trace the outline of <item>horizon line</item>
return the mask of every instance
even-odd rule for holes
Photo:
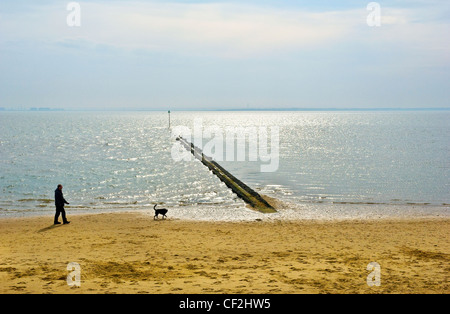
[[[176,111],[180,112],[185,111],[322,111],[320,112],[327,111],[445,111],[450,110],[450,107],[433,107],[427,108],[423,107],[411,108],[403,108],[399,107],[393,108],[380,107],[372,108],[358,108],[360,107],[336,108],[332,107],[326,108],[304,108],[300,107],[296,108],[215,108],[176,108],[172,109],[167,107],[167,109],[145,108],[134,108],[130,109],[122,108],[106,108],[108,109],[94,108],[91,109],[83,108],[78,109],[74,108],[56,108],[42,107],[38,108],[34,107],[30,108],[22,108],[18,109],[10,108],[0,107],[0,111],[10,111],[33,112],[56,112],[87,111],[134,111],[132,112],[141,111],[156,111],[160,112],[167,111]]]

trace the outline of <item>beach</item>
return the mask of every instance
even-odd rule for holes
[[[165,307],[166,312],[207,309],[189,302],[190,297],[206,298],[208,294],[223,296],[231,303],[200,300],[197,305],[208,304],[207,310],[234,309],[231,296],[244,296],[252,310],[269,298],[264,309],[301,309],[297,294],[448,294],[450,274],[450,79],[449,8],[448,1],[223,1],[71,1],[22,1],[1,1],[0,10],[0,144],[0,294],[153,294],[146,297],[147,308],[176,305],[176,310]],[[276,303],[282,294],[296,300],[294,304]],[[54,224],[55,210],[62,224]]]
[[[232,294],[363,293],[448,293],[450,266],[450,218],[381,219],[324,221],[319,220],[261,221],[226,222],[194,221],[170,218],[166,220],[154,220],[152,213],[125,212],[81,215],[69,215],[70,225],[52,225],[52,216],[0,219],[0,293],[31,293],[92,294],[96,293],[203,294],[227,293]],[[69,263],[78,263],[80,276],[79,285],[69,286],[67,279],[73,271],[67,268]],[[369,263],[379,263],[379,285],[369,285],[373,280],[373,269],[368,268]]]

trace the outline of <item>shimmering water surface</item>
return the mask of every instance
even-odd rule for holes
[[[194,130],[194,121],[200,119],[204,128],[214,126],[225,135],[226,127],[261,127],[269,131],[269,149],[271,126],[279,129],[279,166],[276,172],[260,172],[264,160],[250,161],[248,152],[245,161],[220,161],[222,165],[237,177],[259,192],[282,200],[290,204],[275,217],[289,215],[302,218],[333,217],[357,218],[367,213],[377,216],[391,214],[402,216],[419,214],[448,215],[450,196],[449,189],[450,141],[450,112],[385,112],[171,112],[171,127],[182,125]],[[177,143],[168,128],[168,112],[0,112],[0,217],[54,213],[53,192],[59,182],[63,184],[65,197],[71,203],[66,211],[73,213],[142,210],[152,213],[153,203],[162,203],[171,210],[172,217],[200,219],[259,219],[260,214],[252,211],[198,161],[174,161],[171,152]],[[203,145],[211,139],[204,135]]]

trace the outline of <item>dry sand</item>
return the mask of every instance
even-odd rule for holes
[[[70,216],[71,225],[51,226],[52,217],[0,219],[0,293],[7,293],[246,293],[437,293],[448,293],[450,268],[449,219],[434,219],[320,222],[309,221],[241,222],[197,222],[177,220],[154,221],[152,216],[135,213],[115,213],[90,215]],[[66,280],[68,274],[67,265],[72,261],[81,266],[81,287],[69,287]],[[371,261],[381,265],[381,286],[368,287],[366,279],[370,272],[366,268]]]

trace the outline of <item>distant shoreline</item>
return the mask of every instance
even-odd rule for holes
[[[423,111],[450,111],[450,108],[441,108],[437,107],[435,108],[229,108],[231,109],[223,108],[191,108],[169,109],[175,112],[193,112],[197,111],[206,112],[224,112],[228,111],[230,112],[265,111],[288,112],[292,111],[301,112],[350,112],[354,111],[359,112],[381,112],[385,111],[394,112]],[[80,109],[52,108],[39,108],[19,109],[15,109],[0,107],[0,112],[97,112],[143,112],[167,112],[168,109],[135,108],[130,109],[128,108],[120,108],[116,109],[112,108],[104,109],[98,108],[88,109],[84,108]]]

